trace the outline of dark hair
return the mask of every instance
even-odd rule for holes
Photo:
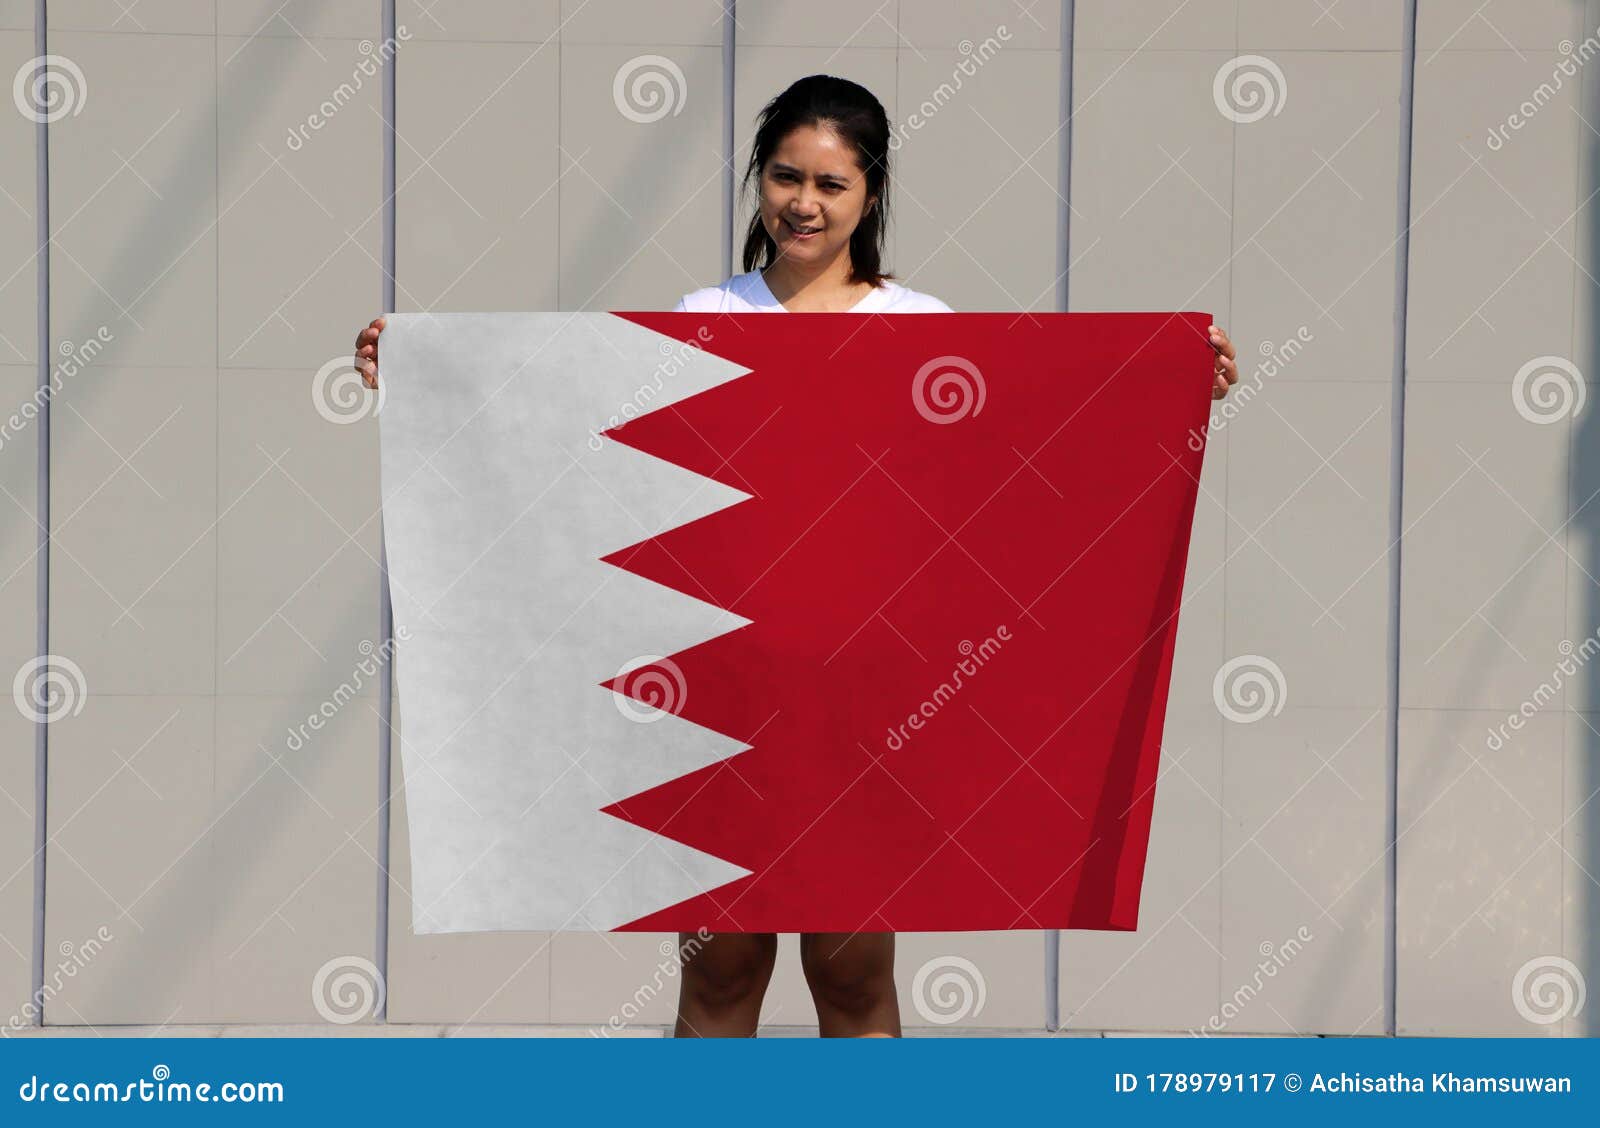
[[[894,276],[881,267],[888,217],[889,155],[890,127],[883,106],[871,92],[859,84],[836,76],[818,74],[801,78],[766,104],[761,112],[748,167],[742,181],[746,190],[754,179],[759,187],[760,172],[785,137],[799,126],[830,127],[853,147],[865,176],[868,199],[875,201],[864,213],[850,236],[851,282],[867,281],[875,286]],[[748,229],[743,251],[743,268],[747,272],[772,264],[778,251],[763,223],[758,205]]]

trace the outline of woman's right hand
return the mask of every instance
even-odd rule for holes
[[[371,389],[376,389],[378,385],[377,349],[379,336],[386,323],[386,318],[380,315],[357,335],[354,359],[354,367],[361,372],[364,384]]]

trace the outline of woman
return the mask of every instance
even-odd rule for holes
[[[690,312],[834,312],[889,313],[952,312],[943,302],[895,283],[880,266],[887,220],[890,127],[880,102],[862,86],[833,76],[815,75],[797,81],[763,109],[744,183],[757,183],[759,207],[750,224],[743,251],[744,274],[683,296],[673,309]],[[893,973],[894,933],[803,933],[800,938],[801,965],[814,999],[822,1036],[898,1036],[901,1031]],[[761,1003],[776,960],[777,934],[725,933],[704,941],[680,937],[680,951],[685,951],[676,1036],[752,1036],[756,1031]],[[1213,398],[1221,398],[1236,381],[1235,350],[1224,331],[1213,325],[1210,340],[1216,352]],[[385,320],[380,316],[357,336],[356,364],[369,387],[377,387],[377,342]]]

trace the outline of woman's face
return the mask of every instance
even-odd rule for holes
[[[766,162],[760,178],[761,215],[764,227],[777,246],[778,256],[796,263],[817,264],[831,262],[834,256],[847,249],[850,237],[871,202],[866,191],[866,179],[853,147],[829,127],[802,126],[790,131]]]

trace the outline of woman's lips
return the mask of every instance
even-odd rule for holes
[[[802,232],[786,219],[782,221],[793,239],[804,241],[814,237],[820,233],[820,229],[814,229],[808,232]]]

